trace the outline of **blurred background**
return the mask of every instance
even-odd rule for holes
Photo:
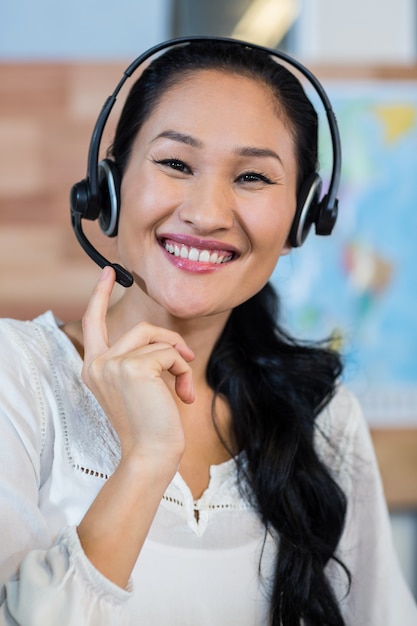
[[[291,53],[314,71],[327,89],[339,122],[344,156],[340,195],[340,216],[333,236],[329,238],[309,237],[305,245],[281,262],[272,279],[281,293],[284,319],[291,331],[303,337],[331,336],[346,358],[345,383],[359,395],[369,422],[383,478],[398,554],[407,579],[417,598],[417,355],[417,215],[414,184],[417,179],[417,12],[415,0],[141,0],[98,1],[17,0],[0,2],[0,315],[28,319],[50,308],[64,321],[81,315],[99,271],[79,247],[71,230],[68,198],[71,185],[84,177],[90,135],[100,108],[132,60],[152,45],[177,35],[226,35],[253,41]],[[326,185],[331,167],[329,137],[324,123],[320,144],[321,174]],[[87,233],[105,254],[112,255],[112,244],[99,233],[96,224],[88,224]],[[110,144],[118,105],[105,130],[103,146]]]

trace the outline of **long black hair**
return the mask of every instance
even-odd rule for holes
[[[257,510],[268,532],[276,538],[278,549],[271,595],[271,625],[276,626],[299,626],[301,618],[309,626],[340,626],[344,624],[338,605],[325,574],[325,566],[332,559],[340,563],[335,553],[343,529],[346,510],[346,497],[317,455],[313,443],[316,417],[333,395],[336,381],[341,372],[341,362],[338,355],[324,346],[297,342],[278,326],[278,298],[271,285],[267,284],[258,294],[234,309],[212,354],[208,369],[209,383],[217,393],[227,398],[234,417],[235,446],[245,451],[244,462],[238,462],[243,485],[248,485],[246,495]]]
[[[237,461],[242,491],[256,509],[268,532],[276,539],[277,551],[274,576],[270,592],[270,622],[272,626],[298,626],[302,621],[307,626],[343,626],[344,622],[336,599],[324,571],[330,560],[338,561],[336,552],[346,515],[346,497],[317,455],[314,445],[315,419],[333,396],[342,367],[340,357],[326,346],[295,341],[278,324],[278,299],[271,285],[267,283],[260,292],[234,309],[211,355],[207,370],[207,381],[216,394],[226,398],[231,409],[234,444],[244,452],[245,463]],[[287,124],[293,135],[296,154],[298,186],[317,169],[317,115],[297,78],[265,52],[222,42],[195,43],[174,47],[153,61],[133,86],[123,109],[110,153],[123,175],[136,135],[168,89],[194,71],[212,69],[249,76],[270,88],[275,97],[277,112]]]

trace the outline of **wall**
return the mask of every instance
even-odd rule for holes
[[[168,38],[171,18],[169,0],[117,0],[117,2],[104,2],[100,0],[72,0],[68,2],[53,0],[14,0],[10,2],[0,2],[0,59],[31,60],[105,59],[110,60],[134,58],[141,52],[161,40]]]
[[[227,2],[195,0],[120,0],[116,3],[99,0],[72,0],[70,4],[53,0],[16,0],[0,3],[0,59],[123,59],[136,56],[138,52],[169,36],[174,12],[181,31],[187,27],[196,32],[216,32],[224,34],[224,24],[236,19],[249,6],[249,0],[231,0]],[[417,9],[415,0],[293,0],[300,6],[300,16],[290,40],[293,52],[311,62],[354,63],[407,63],[416,58]]]
[[[295,30],[294,48],[297,53],[311,62],[336,64],[357,63],[363,65],[371,63],[387,64],[412,63],[417,57],[417,12],[415,0],[302,0],[301,5],[301,12],[299,21]]]
[[[13,63],[0,64],[0,206],[0,315],[27,318],[33,317],[46,308],[52,308],[61,319],[77,318],[82,312],[99,270],[86,256],[76,241],[70,228],[69,192],[72,185],[84,177],[89,139],[97,113],[121,75],[126,64],[60,63]],[[94,241],[108,251],[109,240]],[[110,143],[110,130],[105,136],[104,144]]]
[[[89,138],[99,110],[130,61],[152,45],[169,37],[171,16],[169,0],[120,0],[116,3],[104,3],[98,0],[61,2],[51,0],[0,2],[0,143],[2,147],[0,157],[0,316],[32,317],[47,307],[53,308],[59,316],[65,319],[80,315],[97,274],[97,268],[86,257],[76,242],[69,225],[69,191],[73,183],[84,177]],[[94,240],[106,252],[110,246],[108,240],[100,241]],[[111,140],[110,130],[104,138],[104,143]]]

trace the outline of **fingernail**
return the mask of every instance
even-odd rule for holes
[[[108,277],[111,270],[111,266],[106,265],[102,270],[99,280],[104,280]]]

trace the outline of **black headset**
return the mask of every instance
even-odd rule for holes
[[[114,91],[105,101],[94,128],[89,147],[86,178],[72,186],[70,197],[71,221],[76,237],[87,254],[101,267],[108,265],[112,266],[116,273],[116,280],[126,288],[133,284],[133,277],[127,270],[116,263],[109,262],[92,244],[87,238],[82,227],[82,219],[94,220],[98,219],[102,231],[109,237],[116,236],[120,203],[120,175],[116,164],[110,159],[99,160],[100,145],[105,125],[119,93],[126,80],[149,58],[159,52],[180,45],[186,45],[195,41],[214,42],[225,42],[263,51],[283,61],[300,72],[313,87],[320,99],[326,112],[332,144],[332,172],[327,193],[321,198],[322,182],[320,175],[316,172],[310,175],[302,183],[298,194],[296,211],[289,237],[290,244],[294,247],[301,246],[314,222],[317,235],[330,235],[337,219],[338,205],[337,195],[341,171],[341,151],[340,138],[336,118],[327,94],[318,79],[301,63],[282,52],[255,44],[224,37],[193,36],[173,39],[156,45],[138,57],[128,66]]]

